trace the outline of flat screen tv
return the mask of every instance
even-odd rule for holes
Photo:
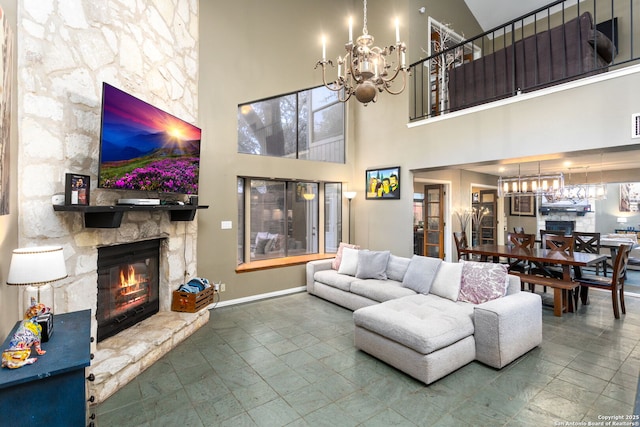
[[[198,191],[201,133],[201,129],[159,109],[107,83],[103,83],[99,171],[98,188],[125,190],[137,190],[155,193],[171,193],[196,195]]]

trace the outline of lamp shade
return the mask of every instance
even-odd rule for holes
[[[343,193],[345,197],[346,198],[350,200],[354,198],[358,194],[354,191],[347,191]]]
[[[43,246],[39,247],[18,248],[13,251],[7,281],[7,285],[22,285],[41,286],[54,281],[62,279],[67,277],[67,273],[64,258],[62,246]]]
[[[627,223],[627,218],[625,217],[618,217],[617,219],[617,223]]]

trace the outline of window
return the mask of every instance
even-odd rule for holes
[[[341,240],[342,228],[342,183],[326,183],[324,192],[325,212],[324,219],[325,253],[336,253]]]
[[[345,112],[344,104],[338,101],[338,94],[322,86],[311,89],[244,104],[238,105],[238,149],[239,153],[341,163],[345,162],[344,146]]]
[[[320,242],[319,236],[324,235],[324,253],[336,253],[342,232],[341,219],[341,183],[325,183],[323,187],[317,182],[306,182],[256,178],[238,178],[238,264],[253,261],[319,253]],[[320,230],[319,208],[324,202],[323,225]]]

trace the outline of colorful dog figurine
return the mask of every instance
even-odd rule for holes
[[[41,334],[42,328],[37,321],[37,316],[51,312],[50,308],[40,303],[31,306],[25,313],[24,319],[10,341],[10,348],[3,351],[2,356],[2,367],[6,367],[12,369],[19,368],[25,365],[34,363],[37,359],[36,357],[31,358],[31,348],[34,347],[39,356],[46,353],[41,348]]]

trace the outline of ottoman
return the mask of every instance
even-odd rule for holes
[[[475,348],[473,317],[473,306],[461,304],[437,296],[417,294],[385,302],[356,310],[353,315],[355,326],[354,338],[356,347],[425,383],[429,384],[473,361],[476,355]]]

